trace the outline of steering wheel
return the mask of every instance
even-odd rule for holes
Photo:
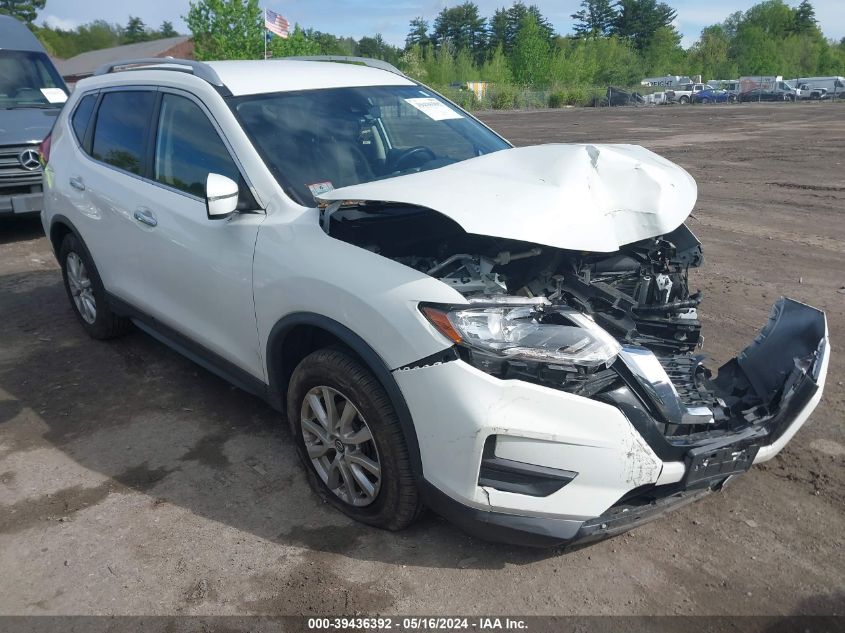
[[[413,146],[401,152],[393,161],[392,170],[395,171],[403,171],[405,163],[407,163],[412,157],[423,154],[427,154],[429,156],[429,160],[435,160],[437,157],[435,153],[429,148],[424,146]]]

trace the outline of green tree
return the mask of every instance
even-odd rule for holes
[[[365,36],[358,41],[356,48],[356,55],[371,58],[387,61],[394,65],[400,62],[401,53],[399,49],[385,42],[381,34],[377,34],[373,37]]]
[[[502,44],[499,44],[494,50],[488,59],[483,65],[480,71],[481,79],[496,84],[506,84],[512,82],[512,75],[507,57],[505,56]]]
[[[400,60],[400,67],[405,74],[421,82],[427,82],[427,74],[424,62],[424,58],[422,48],[420,44],[414,44],[405,50]]]
[[[550,45],[548,40],[533,14],[527,14],[524,19],[517,33],[512,56],[512,70],[515,81],[519,84],[527,86],[539,86],[546,85],[549,79]]]
[[[779,48],[781,43],[771,37],[762,27],[755,24],[743,23],[739,28],[730,48],[730,55],[736,62],[742,73],[750,75],[771,75],[784,72],[779,66],[780,62]]]
[[[582,0],[581,9],[570,16],[575,22],[573,29],[577,37],[591,37],[606,36],[611,32],[616,16],[616,12],[610,0]]]
[[[36,18],[38,11],[45,7],[46,0],[0,0],[0,14],[10,15],[28,24],[32,24]]]
[[[454,80],[455,74],[455,70],[454,49],[450,41],[446,40],[437,50],[433,47],[426,47],[424,54],[424,67],[428,82],[434,86],[445,87]]]
[[[780,0],[767,0],[751,7],[744,15],[741,22],[741,26],[754,26],[760,29],[766,34],[774,38],[784,38],[794,31],[795,25],[795,10]]]
[[[147,31],[146,26],[141,18],[130,15],[127,25],[124,29],[123,34],[123,41],[128,44],[140,42],[150,39]]]
[[[689,71],[695,74],[701,74],[705,80],[716,78],[724,79],[735,78],[739,76],[738,70],[735,63],[730,60],[729,55],[730,39],[722,25],[714,25],[704,28],[698,41],[690,48],[688,56]]]
[[[675,74],[685,65],[685,54],[680,45],[680,37],[675,29],[667,26],[661,26],[653,33],[645,47],[641,52],[643,66],[646,74],[652,76]]]
[[[258,59],[263,57],[265,35],[261,9],[258,4],[258,0],[197,0],[191,2],[187,16],[184,16],[194,41],[194,53],[197,59],[203,60],[214,59]]]
[[[272,57],[312,56],[321,54],[319,43],[309,38],[305,31],[296,23],[293,29],[287,38],[273,36],[269,43],[268,49]]]
[[[428,33],[429,29],[429,22],[422,17],[417,17],[411,20],[408,33],[406,37],[405,44],[406,48],[410,48],[416,45],[424,45],[429,41],[429,37]]]
[[[804,33],[813,32],[817,27],[817,23],[815,15],[815,10],[809,0],[803,0],[795,10],[794,17],[794,31],[797,33]]]
[[[507,10],[508,20],[508,41],[513,45],[515,45],[518,32],[523,26],[525,18],[529,15],[533,17],[541,35],[545,39],[550,43],[554,37],[554,30],[549,21],[541,12],[537,5],[532,5],[526,6],[522,1],[517,1]]]
[[[636,49],[642,51],[659,28],[664,27],[675,29],[671,26],[678,13],[664,2],[659,3],[655,0],[618,0],[618,12],[614,21],[613,33],[620,37],[626,38],[632,41]]]
[[[305,33],[308,39],[317,43],[319,47],[319,55],[339,55],[350,56],[355,54],[357,43],[353,38],[341,38],[329,33],[322,32],[311,29],[307,29]]]
[[[465,2],[459,5],[441,10],[434,22],[432,34],[432,38],[437,46],[441,45],[445,41],[449,41],[457,51],[464,50],[470,51],[478,60],[484,56],[487,43],[486,32],[486,19],[480,16],[478,6],[472,2]]]
[[[494,51],[498,48],[501,48],[503,52],[509,52],[512,44],[508,39],[509,33],[509,24],[508,13],[505,8],[500,8],[495,11],[488,24],[488,49]]]
[[[731,40],[735,37],[739,26],[743,22],[744,15],[742,11],[736,11],[728,16],[720,25],[728,38]]]
[[[525,17],[529,15],[533,16],[543,36],[550,44],[554,38],[554,30],[549,21],[541,12],[536,5],[527,5],[521,1],[517,1],[511,7],[497,9],[489,21],[488,30],[488,42],[487,49],[489,54],[495,51],[500,45],[505,55],[510,56],[513,50],[518,32]]]
[[[461,83],[469,81],[479,80],[479,72],[475,64],[471,53],[466,49],[460,49],[455,56],[455,68],[453,80]]]
[[[174,28],[172,23],[168,21],[164,21],[161,26],[159,30],[159,34],[161,38],[166,38],[175,37],[179,35]]]

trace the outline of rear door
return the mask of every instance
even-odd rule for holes
[[[137,251],[133,244],[137,231],[131,212],[133,199],[144,185],[143,178],[153,112],[158,95],[154,88],[134,87],[120,90],[104,90],[95,95],[83,97],[74,113],[72,124],[85,156],[68,164],[67,168],[56,169],[56,175],[63,180],[56,184],[69,193],[67,197],[76,213],[74,218],[93,257],[105,286],[108,291],[130,302],[137,301],[141,296],[138,280],[138,261],[132,258]],[[94,105],[91,99],[96,99],[96,110],[93,120],[82,128],[80,112]]]
[[[149,180],[133,197],[129,205],[132,234],[133,287],[130,297],[136,305],[169,329],[190,339],[229,363],[263,380],[263,366],[258,344],[252,286],[252,260],[258,228],[265,216],[252,195],[244,173],[219,127],[207,109],[189,93],[162,89],[152,123],[148,160]],[[222,174],[240,183],[240,212],[227,219],[208,219],[205,198],[205,183],[209,173]]]

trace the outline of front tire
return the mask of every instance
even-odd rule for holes
[[[397,530],[405,528],[417,518],[422,508],[411,468],[410,458],[397,415],[384,389],[375,377],[356,359],[342,349],[326,348],[312,353],[297,366],[289,383],[287,397],[287,415],[300,457],[305,465],[310,485],[326,501],[353,519],[384,529]]]
[[[121,336],[131,329],[131,321],[115,314],[110,309],[103,284],[89,252],[82,242],[73,234],[68,234],[62,242],[59,252],[59,258],[65,289],[75,314],[81,325],[92,338],[102,340]]]

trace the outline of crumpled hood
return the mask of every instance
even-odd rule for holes
[[[640,146],[625,145],[549,144],[503,150],[436,169],[337,189],[318,196],[321,201],[367,201],[396,202],[427,207],[451,218],[469,233],[524,241],[566,249],[613,253],[625,244],[671,232],[683,222],[693,209],[697,194],[696,183],[684,169]]]
[[[14,146],[40,143],[52,129],[61,108],[25,108],[9,110],[0,108],[0,146]]]

